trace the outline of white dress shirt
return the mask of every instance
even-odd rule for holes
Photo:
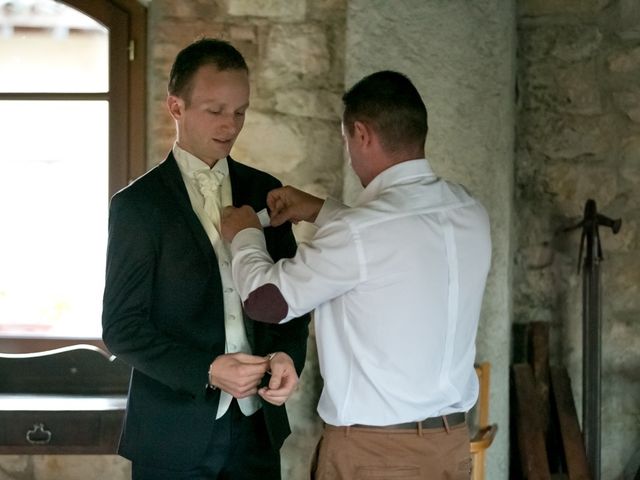
[[[234,286],[231,274],[231,258],[228,245],[224,242],[219,233],[219,225],[214,225],[211,218],[204,210],[204,198],[195,179],[195,172],[210,170],[208,165],[180,147],[176,142],[173,147],[173,153],[179,168],[193,208],[208,236],[217,257],[222,284],[225,319],[225,353],[245,352],[250,354],[251,350],[244,326],[241,300]],[[232,204],[232,193],[226,156],[216,162],[211,170],[217,170],[224,176],[220,188],[220,209]],[[247,416],[252,414],[259,409],[260,405],[258,397],[254,396],[237,400],[242,412]],[[233,398],[228,392],[221,391],[216,418],[220,418],[227,410]]]
[[[489,220],[485,209],[461,187],[436,177],[425,158],[400,163],[382,172],[363,190],[354,208],[347,208],[331,198],[325,202],[315,222],[320,227],[309,244],[300,246],[295,257],[273,263],[266,251],[264,237],[259,229],[245,229],[237,234],[231,245],[233,276],[243,301],[263,285],[273,284],[288,306],[285,321],[314,309],[319,361],[324,384],[317,412],[326,423],[338,426],[361,424],[380,426],[420,420],[430,417],[469,410],[477,400],[478,384],[474,368],[476,332],[491,253]]]

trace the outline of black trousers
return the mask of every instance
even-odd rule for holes
[[[205,455],[198,467],[188,470],[174,470],[162,469],[134,462],[132,466],[132,480],[281,480],[281,475],[279,451],[273,449],[269,441],[262,409],[249,417],[244,416],[234,399],[224,416],[217,420]]]

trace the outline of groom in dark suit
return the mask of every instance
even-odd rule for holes
[[[103,309],[103,338],[109,350],[133,367],[125,423],[118,453],[131,460],[134,480],[229,479],[280,479],[279,449],[290,431],[284,403],[295,388],[305,360],[309,318],[305,316],[282,326],[254,323],[245,316],[232,281],[228,246],[219,235],[219,210],[228,205],[251,205],[256,212],[266,207],[267,192],[281,185],[274,177],[234,161],[228,154],[242,128],[249,103],[248,67],[240,53],[227,42],[203,38],[180,51],[171,70],[167,106],[176,123],[177,139],[166,160],[113,197],[110,209],[106,280]],[[296,247],[289,223],[285,226],[264,228],[268,250],[274,260],[294,255]]]

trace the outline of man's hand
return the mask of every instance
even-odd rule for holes
[[[267,197],[267,204],[270,210],[271,225],[276,227],[287,221],[290,221],[295,224],[301,221],[314,222],[317,216],[324,203],[324,200],[290,186],[287,186],[270,191]]]
[[[219,355],[210,366],[210,382],[215,386],[237,398],[244,398],[257,393],[257,388],[262,378],[269,368],[269,361],[263,357],[242,353]]]
[[[221,223],[221,233],[225,241],[230,243],[238,232],[247,228],[255,228],[262,229],[260,222],[254,210],[247,205],[237,208],[230,206],[224,208],[222,212]]]
[[[278,352],[270,358],[270,368],[271,378],[268,387],[261,388],[257,393],[266,401],[275,405],[282,405],[291,395],[298,383],[298,377],[292,360],[290,356],[283,352]]]

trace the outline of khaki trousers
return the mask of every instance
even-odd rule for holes
[[[469,480],[471,476],[471,460],[469,446],[469,432],[466,424],[462,423],[447,430],[443,428],[431,429],[397,429],[366,427],[337,427],[326,425],[317,447],[311,473],[311,480],[379,480],[386,479],[423,480]]]

